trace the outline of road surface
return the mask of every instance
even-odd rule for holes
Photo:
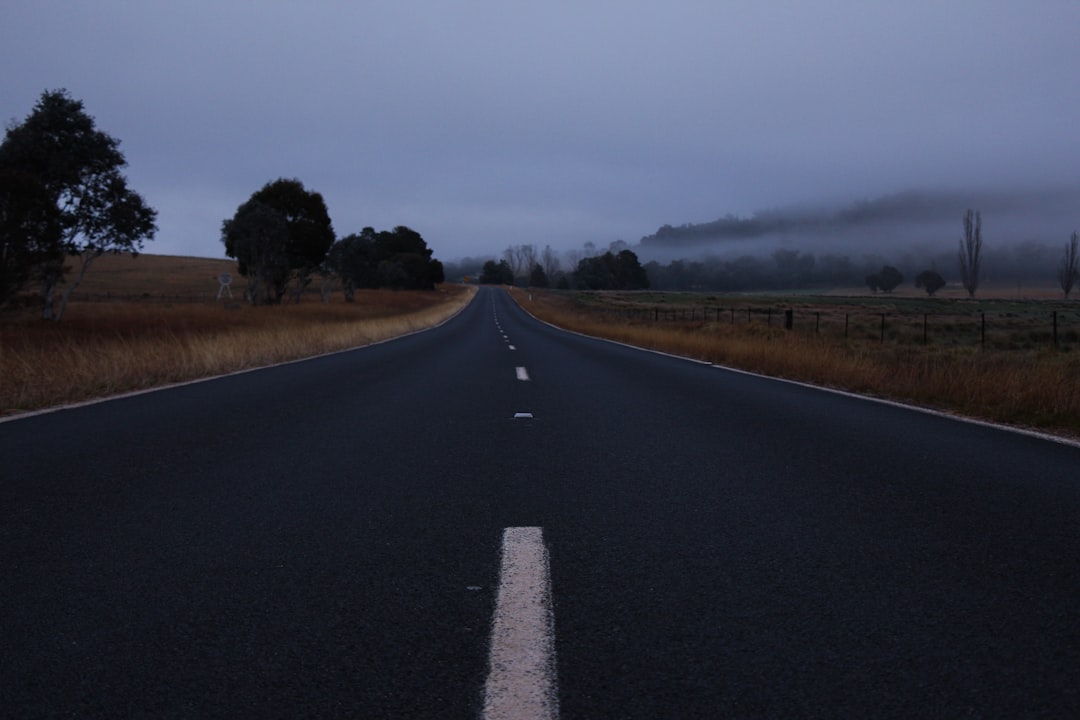
[[[0,713],[12,717],[481,717],[500,567],[500,541],[506,528],[541,528],[549,560],[558,707],[563,718],[875,717],[1067,717],[1080,713],[1080,448],[565,334],[531,319],[501,291],[485,288],[462,314],[437,329],[369,348],[0,424]]]

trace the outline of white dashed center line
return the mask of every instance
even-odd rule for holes
[[[487,720],[554,720],[559,717],[554,648],[554,625],[551,598],[549,559],[540,527],[510,527],[503,532],[500,578],[492,630],[488,677],[485,687],[483,718]]]
[[[527,381],[530,379],[525,367],[516,367],[516,375],[518,380],[523,381]]]

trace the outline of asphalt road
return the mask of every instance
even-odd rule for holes
[[[530,319],[499,290],[484,289],[463,313],[438,329],[357,351],[0,424],[0,714],[6,717],[240,717],[473,718],[480,714],[503,528],[541,526],[550,557],[559,701],[563,718],[878,717],[1076,717],[1080,710],[1080,448],[733,372],[563,333]]]

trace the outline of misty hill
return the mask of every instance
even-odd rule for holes
[[[967,208],[980,209],[984,218],[993,217],[1010,220],[1009,226],[1015,228],[1018,220],[1028,217],[1032,220],[1033,233],[1039,234],[1045,220],[1069,215],[1076,224],[1080,205],[1080,192],[1074,189],[968,192],[911,190],[870,199],[859,200],[845,207],[837,208],[797,206],[783,209],[761,211],[746,219],[729,214],[717,220],[700,224],[664,225],[653,234],[640,239],[642,250],[672,250],[707,245],[721,245],[726,242],[778,236],[801,235],[818,237],[886,226],[907,226],[912,228],[950,224],[959,229],[961,216]],[[1074,227],[1065,220],[1057,232],[1067,235]]]

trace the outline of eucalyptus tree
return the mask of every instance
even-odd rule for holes
[[[290,281],[294,281],[296,299],[311,280],[311,275],[324,260],[335,239],[326,205],[320,193],[307,190],[298,179],[279,179],[265,185],[240,206],[232,219],[223,222],[222,239],[228,256],[238,260],[240,272],[254,282],[257,289],[252,300],[263,304],[280,303],[286,293]],[[280,232],[280,222],[284,223],[284,236]]]
[[[917,275],[915,281],[915,287],[924,289],[928,295],[932,297],[939,290],[946,285],[945,279],[938,273],[934,270],[924,270]]]
[[[86,113],[83,104],[63,89],[44,92],[26,119],[9,127],[0,148],[0,175],[7,178],[3,192],[3,247],[7,257],[25,257],[41,286],[43,319],[60,320],[73,291],[81,282],[95,259],[106,253],[138,253],[156,232],[156,213],[139,194],[129,188],[121,169],[127,164],[117,139],[98,129],[93,117]],[[55,294],[68,269],[64,262],[71,257],[80,258],[78,276],[67,285],[56,310]],[[13,178],[20,178],[28,191],[11,191]]]

